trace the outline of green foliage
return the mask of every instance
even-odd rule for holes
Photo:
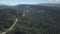
[[[3,22],[6,23],[3,21],[4,19],[7,19],[8,18],[9,21],[13,21],[15,17],[17,17],[19,21],[17,22],[17,24],[15,25],[14,29],[6,34],[16,34],[16,33],[18,34],[19,33],[19,34],[60,34],[60,10],[54,10],[54,9],[46,10],[46,9],[38,9],[38,8],[33,8],[29,10],[29,12],[26,11],[26,15],[23,18],[22,15],[23,13],[21,11],[17,11],[12,9],[2,9],[2,10],[0,10],[0,13],[3,20],[0,19],[0,23],[3,23]],[[9,25],[10,26],[13,24]],[[25,9],[28,10],[28,9]],[[9,22],[12,23],[12,22]],[[3,19],[3,18],[5,18]],[[23,12],[24,12],[24,11]],[[3,13],[3,14],[2,13]],[[7,20],[6,21],[7,21]],[[8,23],[7,23],[8,24]],[[7,26],[8,26],[8,25]]]
[[[59,26],[60,22],[60,14],[57,13],[60,13],[60,11],[52,11],[51,9],[51,11],[43,9],[41,10],[36,10],[32,9],[34,10],[29,10],[31,11],[27,13],[26,11],[26,16],[24,17],[20,17],[18,18],[19,20],[15,27],[14,26],[15,29],[13,30],[17,31],[15,30],[22,32],[19,34],[23,33],[26,34],[60,34],[59,31],[60,33],[59,29],[60,31],[59,27],[60,29],[60,24]],[[16,32],[12,31],[15,33],[16,33]],[[25,32],[26,33],[24,33],[24,32]]]
[[[11,14],[11,12],[14,12],[14,10],[13,9],[0,9],[0,31],[4,31],[7,29],[13,24],[14,21],[14,17],[17,17],[15,15]],[[14,16],[14,17],[13,17]]]

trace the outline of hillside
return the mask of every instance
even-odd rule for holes
[[[43,5],[44,6],[40,5],[26,5],[22,4],[24,5],[19,5],[12,7],[12,10],[11,8],[1,9],[0,10],[0,17],[1,15],[0,19],[1,17],[0,22],[0,31],[5,32],[3,31],[7,31],[5,30],[12,26],[13,22],[14,24],[14,19],[18,18],[18,22],[16,24],[13,28],[14,29],[10,31],[5,34],[60,34],[60,8],[58,7],[45,6]]]

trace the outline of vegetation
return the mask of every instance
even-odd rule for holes
[[[46,7],[45,9],[45,5],[43,9],[43,6],[38,6],[34,5],[36,6],[33,5],[31,6],[29,6],[27,10],[27,7],[23,6],[25,7],[25,11],[21,10],[23,11],[19,10],[18,11],[14,9],[0,9],[0,17],[1,15],[0,20],[0,30],[3,31],[4,29],[4,31],[10,27],[11,27],[11,26],[13,23],[15,18],[13,17],[17,17],[18,19],[18,21],[14,27],[13,30],[10,31],[5,34],[60,34],[60,10],[55,8],[56,7]],[[22,16],[24,12],[25,12],[25,16]],[[47,9],[48,8],[50,9]],[[53,10],[53,8],[54,8],[54,9]],[[56,9],[56,10],[55,11],[55,9]]]

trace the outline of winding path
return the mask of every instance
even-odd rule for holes
[[[8,29],[4,32],[0,33],[2,34],[5,34],[10,31],[11,31],[18,21],[17,17],[14,21],[14,24]]]

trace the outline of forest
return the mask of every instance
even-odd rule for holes
[[[1,9],[0,10],[0,33],[1,33],[5,32],[7,33],[5,34],[60,34],[60,7],[53,7],[49,6],[35,5],[19,5],[15,6],[11,8],[12,7]],[[16,22],[14,22],[17,17],[18,20],[14,26],[14,27],[11,26],[15,23]],[[10,30],[7,29],[11,28],[9,27],[12,27],[12,29]],[[7,32],[5,31],[7,31],[8,30],[9,31]],[[23,15],[24,15],[24,16],[23,17]]]

